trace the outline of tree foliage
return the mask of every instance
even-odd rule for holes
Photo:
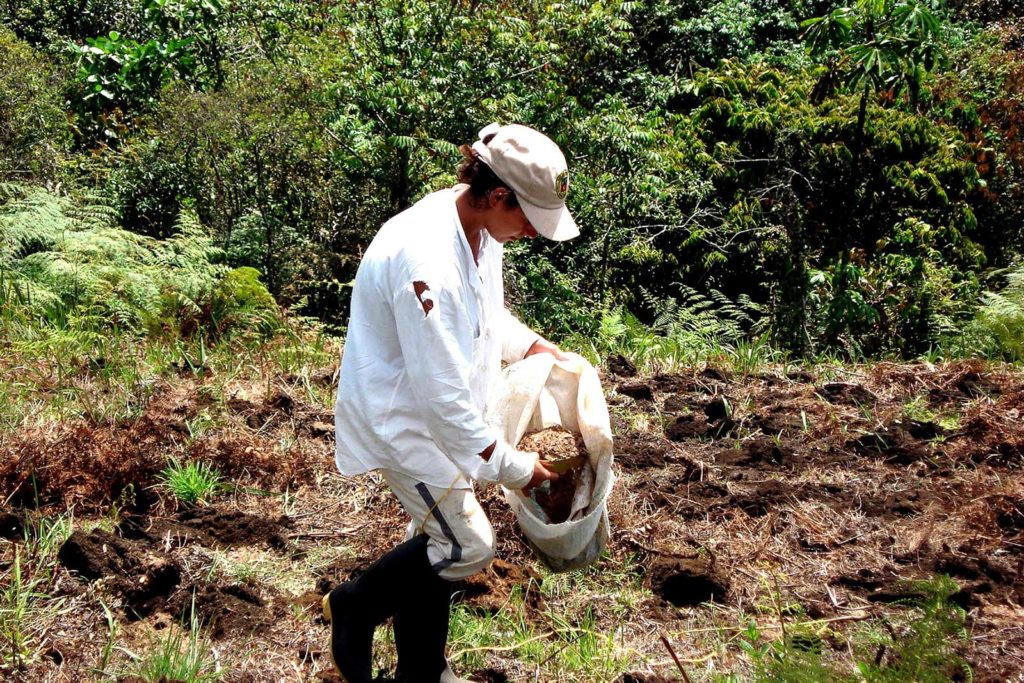
[[[957,3],[951,21],[940,0],[768,0],[653,0],[598,3],[365,1],[326,5],[280,0],[82,0],[78,17],[68,13],[66,0],[0,4],[1,20],[36,49],[37,69],[78,74],[65,93],[78,135],[77,182],[108,199],[120,228],[161,242],[176,239],[190,216],[207,228],[229,266],[256,268],[276,298],[342,328],[349,290],[362,250],[382,222],[423,195],[453,182],[459,150],[489,121],[523,122],[543,130],[565,150],[571,170],[569,203],[584,233],[570,244],[535,242],[509,247],[510,299],[530,321],[554,337],[603,333],[599,309],[667,337],[691,335],[686,326],[665,324],[673,309],[689,321],[711,314],[729,320],[730,303],[749,311],[722,338],[762,338],[798,354],[840,351],[854,355],[924,353],[973,320],[987,270],[1010,266],[1024,242],[1018,100],[1022,61],[1010,38],[958,21],[970,3]],[[22,98],[22,120],[51,122],[27,134],[67,156],[67,126],[60,126],[49,98]],[[16,143],[18,159],[37,158],[46,145]],[[695,291],[707,296],[708,307],[691,310]],[[0,86],[17,93],[17,81],[0,79]]]

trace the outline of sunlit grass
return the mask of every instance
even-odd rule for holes
[[[200,461],[181,462],[178,458],[170,457],[167,465],[158,476],[160,483],[178,500],[187,504],[204,503],[214,496],[226,490],[228,486],[222,479],[221,473],[207,463]]]

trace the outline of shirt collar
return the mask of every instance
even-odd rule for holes
[[[466,236],[465,230],[459,218],[457,208],[454,199],[455,194],[460,190],[469,187],[466,185],[456,185],[453,189],[451,207],[452,218],[456,234],[456,238],[459,243],[462,257],[466,266],[467,272],[472,273],[478,273],[479,269],[476,261],[473,256],[473,252]],[[481,230],[480,262],[483,262],[491,240],[486,230]]]

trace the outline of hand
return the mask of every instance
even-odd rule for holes
[[[558,346],[543,338],[539,338],[526,353],[526,357],[540,353],[551,353],[557,360],[564,361],[569,360],[569,356],[564,353]]]
[[[522,488],[523,492],[528,494],[531,490],[541,485],[546,481],[553,481],[558,479],[559,475],[551,470],[547,469],[547,463],[539,458],[535,463],[533,476],[528,484]]]

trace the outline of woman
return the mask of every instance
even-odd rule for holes
[[[337,466],[345,476],[379,470],[412,519],[406,541],[387,553],[356,579],[334,589],[323,601],[324,613],[331,626],[331,655],[342,677],[351,683],[370,681],[373,631],[390,616],[394,616],[399,681],[458,682],[444,658],[452,583],[486,568],[494,556],[494,532],[473,492],[473,481],[528,489],[556,477],[535,454],[518,451],[484,421],[488,397],[499,381],[501,361],[512,362],[539,352],[563,357],[559,348],[522,324],[504,306],[502,275],[503,243],[540,234],[557,242],[577,236],[578,230],[564,203],[569,183],[564,155],[549,138],[526,126],[493,124],[482,130],[477,143],[461,148],[466,159],[459,173],[460,185],[429,195],[385,224],[367,249],[356,276],[336,406]]]

